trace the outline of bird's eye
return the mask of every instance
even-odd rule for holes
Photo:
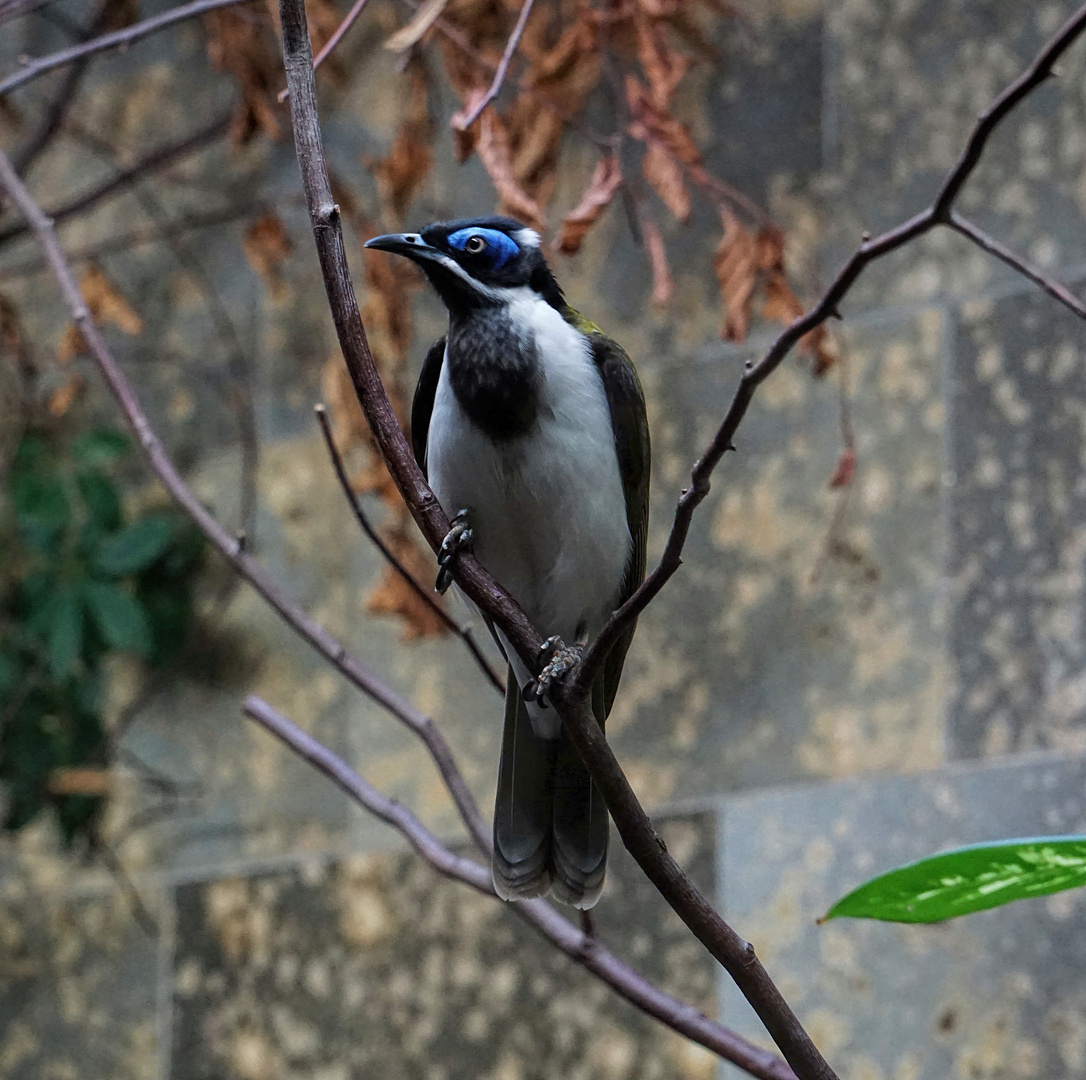
[[[477,254],[483,251],[488,246],[486,241],[481,235],[473,235],[467,239],[464,245],[464,250],[472,254]]]

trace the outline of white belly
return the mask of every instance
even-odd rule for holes
[[[428,436],[427,464],[430,483],[449,517],[466,508],[474,532],[476,557],[517,600],[544,638],[555,633],[569,643],[598,631],[616,603],[631,544],[609,410],[601,382],[584,339],[543,302],[529,309],[544,373],[537,421],[525,435],[496,443],[470,420],[456,400],[445,364],[439,379]]]

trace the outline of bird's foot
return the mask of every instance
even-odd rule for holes
[[[583,654],[583,646],[579,644],[568,646],[557,636],[552,636],[545,641],[540,649],[539,658],[543,666],[538,678],[524,687],[523,696],[526,701],[534,701],[543,708],[547,707],[547,698],[553,689],[580,660]]]
[[[451,565],[460,552],[472,550],[474,535],[468,521],[468,511],[462,508],[452,520],[450,529],[441,544],[438,555],[439,569],[435,584],[436,591],[441,594],[446,593],[452,582]]]

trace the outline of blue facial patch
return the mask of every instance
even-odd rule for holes
[[[447,239],[448,245],[455,250],[464,251],[469,240],[473,237],[481,237],[486,243],[486,247],[478,256],[488,261],[492,269],[499,269],[520,252],[516,242],[501,230],[475,227],[468,227],[451,234]]]

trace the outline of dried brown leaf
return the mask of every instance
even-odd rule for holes
[[[834,471],[827,485],[832,489],[842,488],[850,485],[854,476],[856,464],[856,455],[853,447],[849,445],[842,450]]]
[[[783,271],[775,268],[768,273],[765,283],[766,299],[762,312],[762,317],[768,320],[772,320],[788,325],[804,313],[803,306],[789,284]]]
[[[649,17],[643,8],[635,13],[635,22],[638,57],[649,87],[649,98],[657,109],[664,111],[669,109],[677,87],[689,69],[691,61],[672,47],[668,39],[666,30],[659,18]]]
[[[726,314],[721,336],[727,340],[744,341],[749,326],[753,293],[758,274],[757,249],[754,236],[733,214],[726,212],[722,214],[724,234],[716,250],[713,262]]]
[[[702,166],[703,160],[702,155],[688,129],[664,108],[659,107],[651,98],[643,84],[635,76],[628,76],[626,82],[626,96],[632,119],[628,129],[631,135],[643,141],[655,141],[661,143],[681,162],[692,167]]]
[[[79,283],[80,291],[91,315],[95,322],[111,324],[130,336],[137,336],[143,331],[143,321],[96,263],[90,263]],[[81,332],[75,324],[70,324],[57,347],[57,361],[65,365],[76,355],[86,351],[86,345]]]
[[[817,378],[821,378],[831,370],[837,362],[839,355],[837,345],[833,337],[828,331],[825,325],[820,325],[804,336],[799,343],[800,350],[811,354],[813,358],[812,375]]]
[[[405,213],[429,173],[433,160],[431,146],[433,127],[427,105],[427,83],[421,72],[416,67],[412,74],[412,83],[407,112],[385,158],[370,164],[383,201],[398,219]]]
[[[577,206],[563,218],[562,229],[557,245],[562,254],[572,255],[579,250],[586,236],[612,201],[622,182],[621,168],[617,155],[609,154],[601,158],[596,167],[588,187]]]
[[[406,641],[441,636],[448,632],[447,626],[393,567],[386,565],[378,583],[368,598],[366,608],[369,614],[399,616],[403,622],[403,636]],[[384,539],[393,553],[416,579],[425,580],[432,578],[434,571],[433,558],[423,551],[415,540],[407,513],[401,512],[392,526],[386,530]]]
[[[66,414],[81,394],[85,386],[85,382],[80,374],[72,374],[59,386],[50,393],[47,403],[47,409],[51,415],[58,418]]]
[[[273,212],[269,212],[254,221],[246,231],[243,240],[243,249],[250,266],[266,283],[274,301],[278,302],[283,299],[286,289],[281,267],[293,250],[292,242],[280,217]]]
[[[245,145],[260,131],[272,139],[280,139],[282,132],[276,111],[276,98],[281,78],[282,63],[276,38],[269,26],[231,9],[218,9],[207,13],[202,17],[208,36],[207,52],[210,60],[216,69],[227,73],[233,78],[241,93],[241,99],[231,124],[230,136],[233,146]]]
[[[653,277],[652,302],[659,307],[665,307],[670,301],[674,287],[662,234],[656,222],[646,213],[641,213],[640,222],[643,241],[649,257]]]
[[[645,179],[679,222],[686,224],[691,216],[692,208],[690,197],[680,167],[673,156],[660,143],[650,141],[642,161],[642,172]]]
[[[493,108],[489,108],[481,115],[477,152],[482,163],[493,183],[503,211],[515,216],[540,231],[545,230],[545,220],[543,212],[539,205],[517,182],[513,174],[506,131],[500,118]]]

